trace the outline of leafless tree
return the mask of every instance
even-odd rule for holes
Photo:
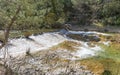
[[[5,75],[12,75],[10,72],[11,70],[6,63],[7,60],[6,60],[8,52],[7,54],[8,50],[7,52],[7,45],[9,37],[9,35],[11,28],[13,25],[16,19],[18,14],[19,14],[20,10],[20,6],[19,5],[15,13],[15,14],[11,19],[11,20],[9,24],[8,23],[6,29],[5,27],[4,38],[2,45],[1,43],[0,50],[2,50],[4,48],[3,54],[4,52],[3,56],[4,56],[2,65],[5,67],[6,71]],[[1,61],[1,60],[0,59],[0,61]]]

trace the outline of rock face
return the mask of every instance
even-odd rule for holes
[[[18,59],[20,60],[15,60],[9,61],[11,67],[13,71],[18,73],[18,75],[94,75],[91,71],[85,70],[85,67],[80,65],[80,62],[75,62],[77,61],[65,59],[65,57],[69,57],[72,58],[72,55],[69,54],[69,52],[67,53],[60,51],[62,52],[56,51],[41,51],[43,52],[35,53],[33,57],[29,56],[27,56],[24,58]]]

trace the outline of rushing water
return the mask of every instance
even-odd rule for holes
[[[35,36],[33,35],[29,36],[29,39],[25,38],[19,38],[13,39],[9,39],[9,42],[7,46],[6,47],[10,56],[15,57],[20,55],[21,56],[27,53],[25,52],[29,50],[32,54],[32,52],[35,52],[48,49],[53,46],[58,44],[66,40],[70,40],[81,43],[81,45],[77,51],[72,53],[71,54],[78,57],[83,58],[85,58],[91,56],[95,56],[98,50],[99,52],[101,49],[100,47],[96,45],[93,47],[91,47],[87,44],[88,42],[81,41],[72,39],[67,37],[66,35],[69,34],[83,34],[87,35],[92,34],[96,34],[107,35],[107,34],[96,32],[91,32],[75,31],[65,31],[61,32],[62,31],[58,32],[45,33],[41,35],[37,35]],[[5,50],[5,46],[4,49],[3,47],[0,53],[0,57],[3,58],[3,51]]]

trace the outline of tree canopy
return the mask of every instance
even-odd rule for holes
[[[119,12],[120,6],[120,1],[118,0],[0,0],[0,29],[5,29],[3,28],[7,26],[5,25],[9,23],[11,18],[14,14],[16,10],[16,7],[21,6],[21,10],[18,16],[17,17],[16,21],[14,24],[13,29],[21,29],[44,28],[51,28],[57,25],[63,24],[69,22],[69,23],[73,23],[75,20],[75,24],[88,25],[93,24],[94,20],[95,21],[99,22],[105,25],[120,25],[120,10]]]

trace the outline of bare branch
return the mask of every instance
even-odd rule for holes
[[[17,16],[20,11],[20,6],[19,6],[15,14],[11,20],[11,22],[10,22],[5,30],[5,34],[4,41],[0,47],[0,49],[4,47],[8,41],[10,30],[12,26],[15,21]]]

